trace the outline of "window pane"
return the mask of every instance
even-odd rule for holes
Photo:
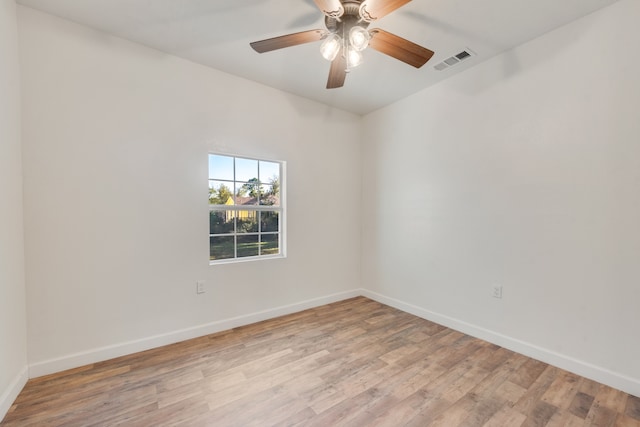
[[[219,179],[232,181],[234,180],[233,167],[233,157],[227,156],[209,154],[209,179]]]
[[[221,181],[213,180],[209,180],[209,204],[227,204],[232,201],[233,193],[233,183]]]
[[[257,216],[258,212],[244,210],[246,211],[237,211],[237,233],[258,233],[258,223]]]
[[[236,183],[236,191],[235,204],[240,206],[243,205],[257,205],[260,189],[260,185],[256,182],[243,183],[245,184]]]
[[[262,234],[261,237],[261,255],[271,255],[279,253],[279,234]]]
[[[260,174],[259,178],[261,182],[270,183],[275,180],[279,181],[280,169],[280,164],[272,162],[260,161],[259,164],[260,170]]]
[[[210,211],[210,234],[219,234],[234,233],[234,211]]]
[[[234,258],[234,236],[224,236],[222,237],[210,237],[210,260],[216,260]]]
[[[236,158],[236,174],[235,179],[236,181],[247,182],[253,179],[258,180],[258,161],[249,159]]]
[[[265,211],[261,213],[261,232],[279,232],[279,212],[275,211]]]
[[[241,235],[237,237],[237,256],[240,257],[257,256],[259,253],[259,246],[258,235]]]
[[[262,184],[260,192],[260,205],[277,206],[280,204],[279,197],[279,189],[278,185],[268,185]]]

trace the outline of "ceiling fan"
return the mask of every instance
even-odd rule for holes
[[[324,40],[320,47],[321,55],[331,63],[326,89],[343,87],[347,72],[362,62],[362,51],[368,47],[420,69],[432,56],[435,52],[379,28],[368,30],[369,24],[385,16],[412,0],[313,0],[325,16],[326,30],[315,29],[249,43],[254,50],[260,53],[317,41]]]

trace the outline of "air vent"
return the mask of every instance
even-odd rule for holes
[[[450,57],[444,61],[445,64],[449,66],[452,66],[460,62],[456,57]]]
[[[434,69],[438,71],[442,71],[451,67],[475,55],[474,52],[467,48],[459,53],[450,57],[439,63],[434,66]]]

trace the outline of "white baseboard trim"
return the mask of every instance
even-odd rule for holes
[[[5,391],[0,395],[0,422],[5,417],[18,395],[24,387],[28,380],[28,368],[26,365],[22,370],[14,379],[9,385]]]
[[[200,325],[193,327],[141,339],[93,349],[53,359],[33,363],[29,365],[29,377],[33,378],[107,360],[118,357],[214,333],[293,313],[327,304],[362,295],[360,288],[353,290],[329,295],[275,308]]]
[[[266,310],[154,336],[77,353],[58,358],[30,364],[28,370],[28,377],[33,378],[154,348],[214,333],[289,314],[354,297],[363,296],[406,312],[492,343],[623,391],[640,397],[640,380],[525,342],[454,318],[365,289],[347,291]],[[26,369],[0,398],[0,415],[6,413],[27,380],[27,373]]]
[[[363,288],[362,295],[376,301],[414,315],[500,346],[535,359],[598,382],[636,396],[640,396],[640,380],[552,351],[481,327],[410,304]]]

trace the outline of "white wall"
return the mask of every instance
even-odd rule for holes
[[[27,379],[26,326],[24,263],[23,216],[23,204],[20,129],[20,82],[18,56],[18,44],[16,16],[16,7],[13,0],[0,0],[0,421]]]
[[[640,115],[640,57],[633,53],[633,41],[640,40],[640,1],[622,0],[614,5],[477,66],[464,73],[364,118],[364,175],[365,223],[363,227],[363,282],[372,296],[640,395],[640,342],[637,338],[640,321]],[[492,299],[492,284],[504,285],[504,299]]]
[[[23,85],[25,220],[28,297],[29,362],[33,376],[205,333],[356,294],[360,283],[360,246],[359,209],[352,201],[360,182],[360,117],[231,76],[21,6],[18,11]],[[207,152],[214,151],[287,161],[288,258],[228,265],[208,266]],[[195,280],[206,280],[206,294],[195,294]],[[337,191],[347,186],[355,192]]]
[[[479,66],[363,119],[157,52],[26,8],[19,8],[23,93],[24,184],[30,368],[34,376],[354,295],[362,282],[370,296],[640,395],[640,345],[636,338],[640,243],[640,169],[638,61],[628,49],[640,34],[633,23],[640,6],[633,0],[625,0]],[[288,161],[289,255],[287,259],[209,267],[207,252],[206,156],[209,150]],[[19,198],[19,137],[2,149],[18,160],[0,171],[16,184],[1,192]],[[0,101],[1,119],[15,120],[17,96]],[[0,208],[0,214],[21,221],[17,202],[12,209]],[[24,338],[22,322],[6,331],[14,339]],[[504,285],[504,299],[491,298],[492,284]],[[197,279],[207,280],[207,294],[195,295]],[[8,380],[24,365],[24,351],[9,352],[20,361]],[[17,64],[9,63],[9,78],[0,83],[17,81]],[[20,294],[22,269],[10,273]],[[366,210],[357,209],[361,178]],[[16,234],[10,250],[21,246],[21,238]],[[362,219],[362,251],[358,225]]]

